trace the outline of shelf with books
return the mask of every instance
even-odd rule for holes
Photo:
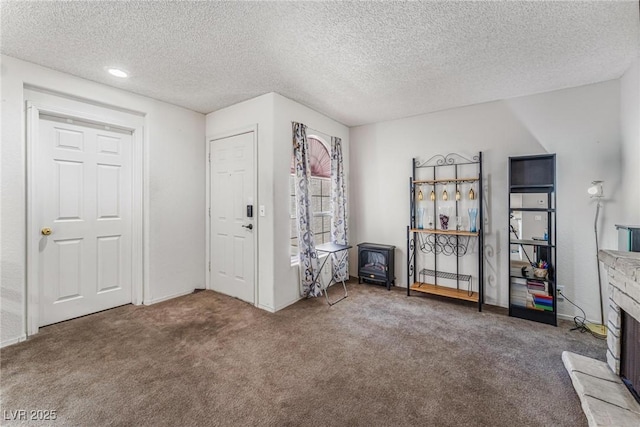
[[[522,317],[544,323],[554,324],[555,320],[556,302],[553,296],[553,283],[548,281],[539,281],[532,279],[512,278],[510,289],[510,313],[520,314],[516,317]]]
[[[557,231],[556,226],[556,166],[555,154],[513,157],[509,157],[509,240],[510,248],[508,256],[510,265],[508,278],[509,288],[509,315],[556,326],[557,322],[557,301],[555,295],[557,273],[556,268]]]

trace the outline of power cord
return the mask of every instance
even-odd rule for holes
[[[582,316],[574,316],[574,321],[575,327],[571,328],[570,331],[578,330],[582,333],[588,332],[597,339],[604,340],[606,339],[606,336],[596,335],[592,330],[587,327],[586,314],[583,309],[576,304],[572,301],[561,291],[557,289],[557,293],[560,295],[571,304],[577,308],[582,312]]]

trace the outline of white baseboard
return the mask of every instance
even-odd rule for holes
[[[557,315],[558,319],[573,321],[575,316],[577,315],[571,315],[558,313]],[[599,320],[594,320],[586,319],[585,323],[596,324],[596,325],[601,323],[600,322]]]
[[[303,299],[303,297],[299,297],[297,298],[292,300],[286,303],[280,305],[276,307],[277,308],[273,311],[279,311],[299,301]]]
[[[272,307],[267,306],[260,304],[259,304],[255,306],[263,310],[267,311],[271,313],[275,313],[277,311]]]
[[[158,303],[175,298],[187,295],[193,293],[195,289],[191,289],[193,290],[186,291],[154,299],[148,300],[146,300],[142,303],[145,305],[152,305]]]
[[[573,318],[577,316],[582,316],[579,314],[564,314],[558,313],[558,319],[567,320],[573,322]],[[599,325],[601,321],[597,320],[593,320],[587,319],[586,318],[585,323],[590,323],[594,325]],[[607,323],[607,319],[605,319],[605,327]]]
[[[0,348],[3,348],[7,346],[13,345],[26,340],[27,339],[27,335],[21,335],[21,336],[7,340],[1,342],[0,344]]]
[[[557,316],[558,319],[569,320],[573,320],[574,316],[569,315],[565,314],[562,314],[558,313]]]

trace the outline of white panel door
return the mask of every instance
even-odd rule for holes
[[[247,205],[253,205],[254,185],[253,131],[231,137],[210,141],[211,165],[210,181],[211,224],[210,228],[211,284],[213,290],[238,298],[251,303],[255,303],[254,276],[254,268],[255,220],[256,210],[254,205],[253,217],[247,216]]]
[[[87,125],[44,116],[39,119],[38,161],[39,169],[33,172],[41,197],[39,210],[36,214],[41,228],[51,228],[51,235],[46,235],[39,230],[39,325],[42,326],[129,303],[132,299],[132,137],[130,133],[107,130],[102,126]]]

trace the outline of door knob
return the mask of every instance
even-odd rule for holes
[[[253,229],[253,225],[251,224],[247,224],[249,225],[242,225],[243,228],[247,228],[247,229],[251,230]]]
[[[51,234],[52,233],[52,229],[48,227],[45,227],[41,229],[41,234],[47,236]]]

